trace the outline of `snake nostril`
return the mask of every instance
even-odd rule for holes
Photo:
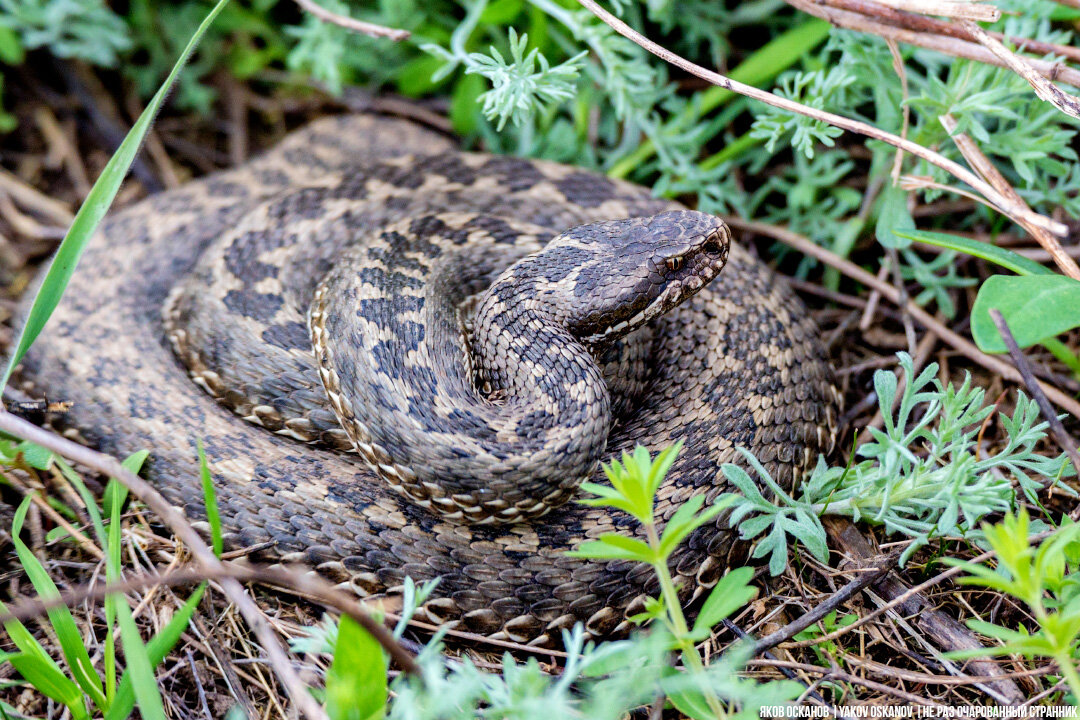
[[[703,246],[703,251],[710,255],[717,255],[722,253],[723,248],[720,242],[714,239],[709,239]]]

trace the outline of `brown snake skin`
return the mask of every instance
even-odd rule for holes
[[[118,455],[150,449],[149,478],[193,519],[203,516],[195,447],[203,439],[230,544],[241,546],[274,541],[271,558],[308,564],[364,596],[396,592],[405,575],[418,581],[441,577],[439,587],[417,617],[504,639],[539,644],[559,643],[559,631],[580,621],[594,637],[625,633],[625,618],[658,590],[648,568],[623,561],[589,561],[564,555],[583,540],[609,531],[638,532],[622,514],[569,502],[536,519],[508,524],[475,524],[433,513],[394,491],[355,456],[326,448],[351,446],[322,390],[303,321],[321,277],[337,264],[340,249],[420,216],[484,226],[457,241],[466,247],[490,245],[474,275],[460,278],[471,293],[479,292],[499,271],[573,226],[680,210],[642,188],[567,166],[455,151],[444,138],[404,121],[349,115],[315,122],[255,161],[156,196],[110,216],[86,252],[61,305],[22,366],[23,389],[74,402],[68,421],[100,449]],[[839,399],[814,326],[801,303],[779,278],[735,243],[718,279],[599,359],[613,392],[611,429],[604,458],[643,444],[655,452],[682,438],[686,446],[658,494],[658,514],[665,519],[687,498],[704,491],[710,499],[725,489],[719,466],[737,460],[736,445],[751,449],[781,483],[790,485],[805,466],[832,445]],[[712,584],[746,553],[721,521],[696,531],[672,558],[672,571],[687,600]],[[624,381],[613,377],[624,366],[638,368]],[[200,388],[169,345],[176,344]],[[360,375],[357,383],[382,381],[377,376]]]

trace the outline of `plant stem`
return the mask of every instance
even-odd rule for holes
[[[667,558],[661,557],[652,564],[660,584],[661,593],[669,620],[684,661],[696,673],[704,673],[704,665],[694,643],[688,639],[689,630],[678,594],[667,564]],[[726,717],[726,713],[712,689],[706,686],[702,688],[704,697],[710,709],[718,719]],[[654,522],[644,524],[649,545],[655,550],[659,551],[660,541]]]

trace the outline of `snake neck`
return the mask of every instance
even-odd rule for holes
[[[382,479],[417,503],[444,516],[472,523],[508,523],[537,517],[572,498],[578,485],[595,471],[605,449],[611,421],[611,404],[600,367],[568,330],[555,307],[539,302],[526,283],[491,284],[498,271],[490,260],[505,238],[485,225],[446,214],[438,231],[414,235],[415,224],[394,226],[372,243],[382,243],[375,266],[367,246],[343,259],[319,285],[308,320],[321,377],[339,421],[359,453]],[[467,343],[457,316],[458,303],[477,289],[478,280],[493,288],[482,299]],[[512,223],[520,246],[528,247],[529,224]],[[485,393],[474,381],[479,377],[490,393]]]

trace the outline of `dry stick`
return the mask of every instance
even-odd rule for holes
[[[1000,67],[1008,67],[1004,61],[988,48],[976,42],[970,42],[952,37],[916,31],[879,21],[861,13],[839,9],[827,0],[787,0],[788,4],[807,13],[826,20],[839,27],[877,35],[881,37],[929,49],[946,54]],[[1027,62],[1044,77],[1080,88],[1080,71],[1060,63],[1028,58]]]
[[[1000,19],[1001,12],[997,7],[952,1],[930,0],[877,0],[880,4],[899,9],[905,9],[912,12],[930,15],[936,15],[962,19],[994,22]]]
[[[1068,434],[1032,372],[1031,368],[1019,347],[1001,312],[996,308],[990,308],[989,313],[1008,350],[1014,364],[1019,371],[1028,390],[1038,405],[1043,416],[1048,422],[1056,440],[1061,448],[1067,453],[1080,477],[1080,455],[1073,440]]]
[[[940,609],[922,593],[911,595],[909,586],[897,576],[888,574],[865,592],[878,607],[888,606],[891,601],[905,597],[896,608],[888,610],[892,620],[927,649],[951,673],[956,675],[965,674],[958,666],[945,658],[938,648],[950,651],[985,650],[984,644],[972,631],[950,614]],[[874,557],[878,554],[863,534],[847,518],[825,517],[823,523],[832,541],[845,555],[858,561]],[[1024,695],[1012,680],[1000,678],[1004,673],[1000,666],[987,659],[975,658],[968,661],[968,666],[978,674],[997,676],[995,680],[977,684],[978,688],[1000,702],[1012,705],[1023,700]],[[924,635],[934,638],[933,644]]]
[[[0,430],[40,445],[67,458],[115,478],[156,514],[190,550],[199,563],[207,569],[223,570],[222,564],[182,514],[145,481],[123,467],[116,459],[77,444],[36,426],[5,411],[0,411]],[[308,692],[306,686],[294,670],[278,639],[255,603],[236,579],[227,577],[220,581],[221,589],[237,607],[265,650],[272,668],[302,713],[313,720],[328,720],[323,709]]]
[[[410,37],[411,33],[405,30],[390,28],[343,16],[325,9],[312,0],[295,0],[296,4],[306,11],[319,19],[347,29],[374,37],[386,37],[395,41],[400,41]]]
[[[870,0],[814,0],[818,4],[823,4],[876,18],[888,24],[923,33],[940,35],[973,42],[978,41],[959,24],[945,21],[884,6]],[[1038,54],[1052,54],[1080,61],[1080,49],[1069,46],[991,32],[991,36],[1008,42],[1024,50]]]
[[[1068,230],[1066,225],[1035,213],[1028,208],[1018,206],[963,166],[927,148],[863,122],[816,109],[734,80],[689,61],[648,39],[602,8],[593,0],[579,0],[579,3],[619,33],[663,60],[689,73],[725,89],[780,109],[826,122],[839,128],[888,143],[941,168],[977,190],[997,207],[1000,212],[1014,218],[1023,218],[1060,236],[1067,236]]]
[[[1039,98],[1052,104],[1063,112],[1080,120],[1080,100],[1064,92],[1036,70],[1029,60],[1016,55],[997,39],[992,37],[974,22],[964,21],[960,24],[967,29],[977,41],[993,53],[1007,67],[1025,79],[1032,87]]]
[[[782,628],[761,638],[754,643],[753,654],[757,655],[791,638],[798,633],[820,620],[863,589],[878,580],[890,571],[895,562],[894,557],[880,563],[876,568],[871,567],[865,568],[862,574],[835,592],[827,599],[797,619],[789,623]]]
[[[837,269],[843,274],[879,292],[892,303],[897,304],[900,299],[895,287],[888,283],[880,281],[872,274],[855,264],[817,245],[808,239],[782,227],[725,216],[725,221],[732,227],[769,236],[786,244]],[[975,345],[947,327],[914,302],[909,302],[907,309],[915,319],[964,356],[993,372],[1014,383],[1021,384],[1023,379],[1018,371],[1009,363],[981,352]],[[1056,388],[1040,381],[1039,385],[1054,404],[1080,419],[1080,402]]]
[[[156,586],[172,586],[187,585],[209,580],[231,579],[279,587],[299,595],[303,595],[353,618],[371,632],[397,664],[410,674],[420,671],[412,657],[381,624],[375,622],[356,599],[307,571],[296,571],[275,567],[224,562],[217,569],[203,566],[179,569],[159,575],[138,575],[113,583],[74,588],[47,600],[28,598],[9,604],[6,612],[0,614],[0,624],[12,619],[23,620],[39,616],[48,610],[63,605],[70,605],[89,600],[97,601],[113,593],[126,593]]]
[[[1016,191],[980,149],[973,139],[966,134],[955,132],[958,126],[956,121],[949,113],[939,117],[939,121],[950,134],[954,142],[971,167],[1000,192],[1018,204],[1029,207]],[[1043,229],[1022,222],[1021,224],[1051,256],[1057,266],[1069,277],[1080,280],[1080,268],[1075,261],[1064,249],[1055,237]]]

